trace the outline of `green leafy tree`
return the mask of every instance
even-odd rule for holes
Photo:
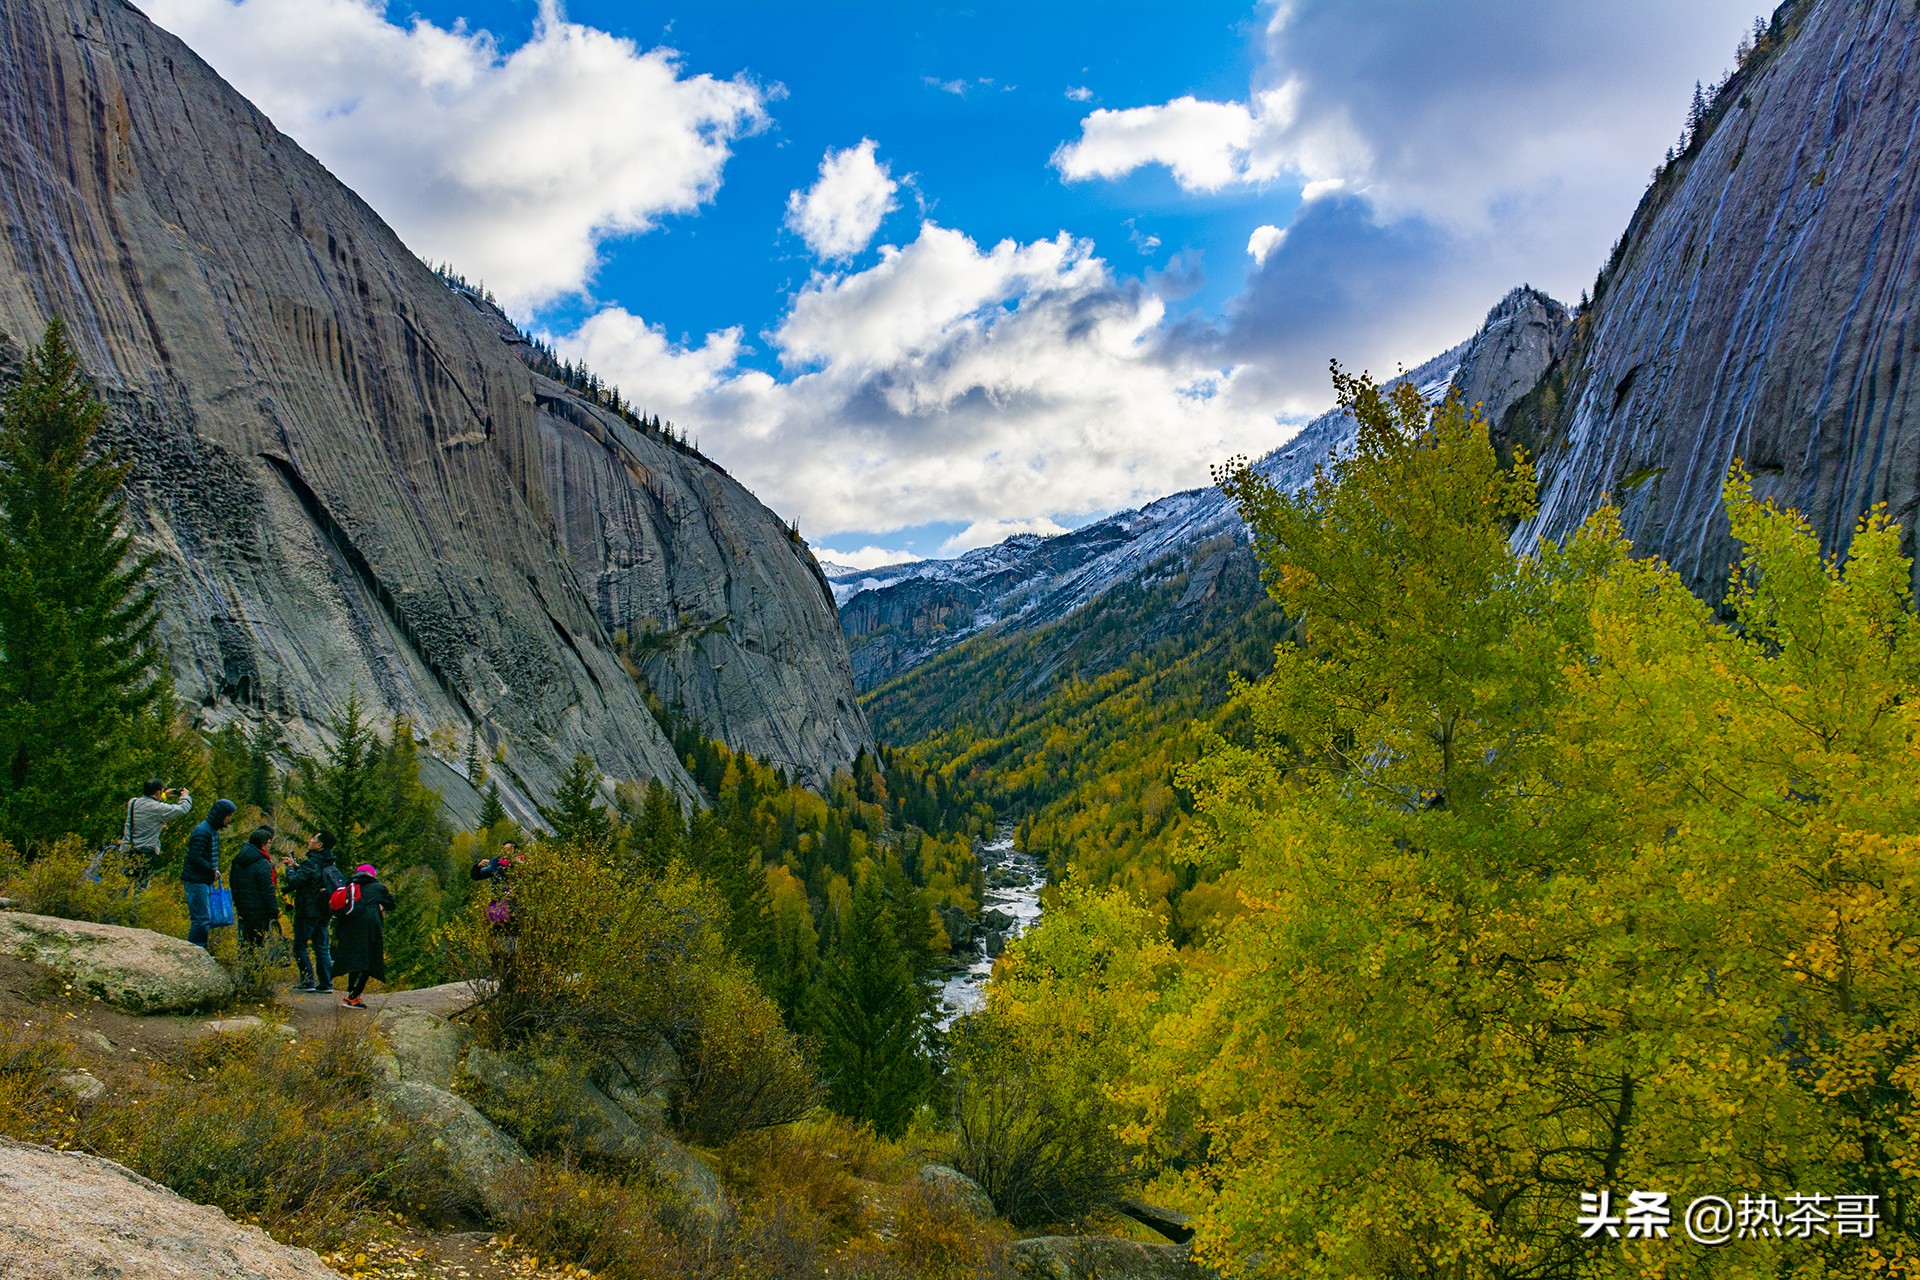
[[[879,1132],[893,1137],[903,1131],[930,1088],[932,1073],[925,1043],[931,996],[914,971],[910,955],[901,944],[893,912],[883,895],[880,876],[870,874],[860,877],[840,929],[835,950],[814,993],[814,1022],[821,1039],[819,1059],[835,1108],[851,1118],[872,1123]]]
[[[156,763],[143,735],[171,733],[172,705],[155,639],[156,599],[148,580],[151,558],[135,555],[124,525],[126,465],[94,446],[106,409],[92,393],[57,319],[25,358],[20,380],[0,401],[0,832],[31,849],[71,829],[94,835],[109,826],[134,774]]]
[[[615,852],[615,825],[613,817],[600,800],[602,776],[590,756],[582,753],[577,755],[556,791],[552,807],[540,807],[540,813],[552,829],[555,839],[561,842],[597,851],[604,860]]]

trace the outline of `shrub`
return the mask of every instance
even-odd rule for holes
[[[790,1123],[803,1117],[815,1106],[819,1091],[777,1009],[754,985],[739,962],[732,962],[706,976],[698,996],[698,1017],[674,1041],[682,1067],[672,1096],[670,1116],[677,1130],[691,1141],[719,1146],[746,1132]]]
[[[157,879],[142,890],[124,856],[110,852],[101,859],[97,882],[86,875],[94,853],[78,836],[67,835],[45,847],[32,861],[22,861],[11,846],[0,841],[0,895],[15,899],[23,910],[50,916],[148,929],[174,936],[185,936],[187,926],[184,896],[176,879]]]
[[[9,1023],[0,1026],[0,1133],[22,1140],[63,1147],[71,1145],[75,1121],[71,1096],[61,1086],[59,1076],[72,1067],[72,1046],[42,1029]]]
[[[538,1254],[578,1266],[611,1280],[679,1280],[683,1277],[716,1277],[734,1272],[707,1232],[667,1188],[639,1176],[616,1177],[545,1158],[523,1177],[519,1190],[522,1209],[513,1222],[514,1240]]]
[[[622,1073],[638,1047],[664,1041],[678,1054],[685,1070],[674,1091],[673,1113],[684,1135],[699,1142],[722,1142],[747,1129],[785,1123],[805,1114],[814,1088],[797,1046],[737,958],[729,953],[722,930],[723,910],[705,884],[677,863],[657,878],[627,878],[608,870],[603,860],[580,848],[549,843],[513,873],[509,926],[494,927],[477,899],[448,930],[449,955],[455,977],[486,980],[489,993],[478,1005],[475,1025],[483,1041],[498,1046],[557,1043],[575,1045],[589,1071]]]
[[[117,1101],[96,1111],[88,1135],[96,1149],[192,1200],[216,1205],[232,1215],[270,1222],[285,1237],[307,1244],[335,1244],[365,1213],[384,1206],[449,1216],[469,1208],[455,1199],[432,1141],[375,1105],[376,1052],[365,1031],[344,1031],[292,1044],[267,1029],[248,1034],[217,1036],[193,1045],[185,1066],[159,1069],[156,1091],[144,1100]]]
[[[266,1003],[276,999],[279,991],[293,981],[297,972],[291,953],[290,940],[286,934],[270,932],[261,946],[244,953],[240,950],[237,927],[223,927],[212,931],[208,950],[232,975],[235,985],[234,1003]]]

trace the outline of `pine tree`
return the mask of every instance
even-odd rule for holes
[[[713,814],[704,811],[693,814],[686,841],[689,862],[715,887],[725,901],[728,909],[727,938],[732,948],[764,977],[772,974],[774,959],[771,907],[763,859],[758,848],[744,850],[733,841],[725,825]]]
[[[469,727],[466,749],[463,764],[464,770],[468,783],[476,789],[486,782],[486,767],[479,745],[479,730],[477,725]]]
[[[1707,99],[1701,82],[1697,80],[1694,87],[1681,148],[1683,149],[1699,139],[1701,129],[1709,110]]]
[[[539,812],[552,829],[555,837],[563,843],[576,844],[610,855],[614,850],[614,822],[607,809],[599,803],[602,776],[590,757],[583,753],[578,755],[557,789],[552,807],[540,807]]]
[[[131,536],[121,530],[126,465],[93,447],[106,410],[89,388],[59,320],[53,321],[39,346],[26,353],[20,382],[0,400],[0,834],[32,847],[69,830],[99,831],[124,797],[141,749],[135,730],[144,722],[171,722],[171,710],[154,635],[157,619],[154,591],[148,584],[151,557],[133,555]]]
[[[258,808],[265,814],[271,815],[277,810],[280,799],[281,781],[275,768],[273,755],[283,746],[278,726],[263,719],[248,736],[246,747],[246,769],[244,783],[240,790],[244,802]]]
[[[376,741],[373,808],[360,839],[361,861],[370,861],[384,871],[422,864],[431,869],[443,887],[451,882],[451,867],[446,858],[451,833],[441,815],[441,795],[420,782],[419,749],[410,719],[397,717],[384,747]]]
[[[334,740],[319,760],[303,757],[295,763],[299,789],[294,806],[297,816],[309,829],[331,831],[335,838],[334,856],[343,869],[360,861],[360,839],[372,821],[379,788],[376,777],[380,744],[367,722],[356,689],[350,691],[345,711],[331,720],[330,728]]]
[[[833,957],[814,995],[814,1022],[821,1039],[820,1061],[835,1107],[850,1118],[870,1122],[881,1133],[894,1137],[904,1130],[930,1086],[931,1072],[924,1042],[930,995],[915,975],[876,875],[861,876],[840,931]]]
[[[490,782],[485,793],[479,824],[481,829],[488,830],[507,819],[508,815],[501,798],[497,782]]]
[[[648,783],[641,809],[631,822],[630,841],[631,860],[637,873],[655,878],[664,873],[673,860],[685,851],[686,831],[679,802],[657,777]]]

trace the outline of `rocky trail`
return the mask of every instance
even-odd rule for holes
[[[24,1144],[5,1144],[0,1158],[0,1253],[7,1254],[6,1280],[69,1278],[85,1248],[83,1229],[61,1235],[57,1252],[42,1231],[23,1231],[21,1241],[9,1240],[7,1225],[35,1222],[26,1205],[50,1206],[61,1221],[78,1230],[91,1221],[86,1206],[104,1196],[112,1206],[111,1230],[123,1254],[88,1259],[92,1275],[296,1277],[333,1274],[399,1280],[501,1280],[584,1274],[544,1265],[505,1236],[489,1231],[435,1230],[398,1218],[372,1226],[370,1238],[340,1252],[319,1255],[273,1243],[256,1228],[234,1223],[216,1209],[192,1205],[109,1162],[75,1153],[70,1164],[48,1164]],[[78,989],[67,978],[44,966],[0,953],[0,1027],[19,1032],[48,1031],[71,1047],[75,1068],[63,1081],[81,1098],[142,1088],[155,1065],[182,1065],[193,1042],[206,1036],[248,1031],[265,1023],[301,1039],[379,1024],[409,1010],[452,1015],[467,1003],[455,988],[369,994],[365,1013],[341,1008],[336,998],[288,992],[280,999],[240,1004],[217,1013],[136,1015]],[[230,1255],[236,1269],[222,1269],[215,1259]]]

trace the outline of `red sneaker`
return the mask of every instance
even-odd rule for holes
[[[364,1010],[367,1007],[362,1000],[351,997],[342,998],[341,1007]]]

